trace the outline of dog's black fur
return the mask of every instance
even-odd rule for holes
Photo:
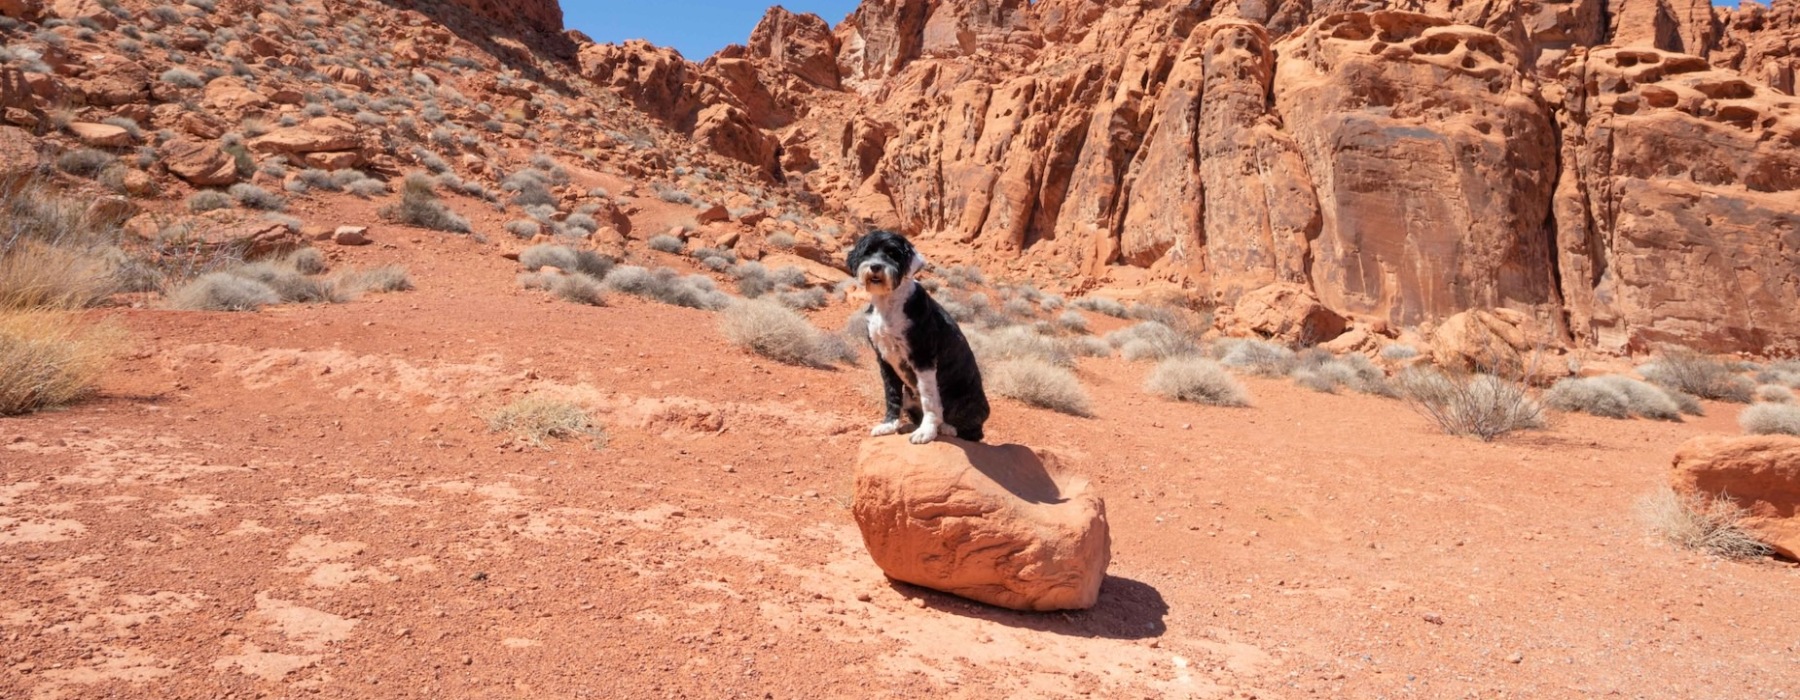
[[[941,407],[940,425],[950,427],[942,433],[978,443],[983,437],[983,425],[991,413],[975,356],[957,323],[912,277],[925,264],[911,244],[899,234],[877,230],[861,238],[847,255],[849,268],[871,292],[869,340],[875,349],[885,391],[886,414],[883,424],[875,429],[875,435],[897,432],[902,413],[914,425],[922,428],[912,436],[915,443],[930,442],[936,435],[922,436],[926,423],[922,393],[933,389],[920,386],[920,373],[935,371],[936,391]]]

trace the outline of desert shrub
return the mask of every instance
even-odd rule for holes
[[[1710,498],[1697,495],[1683,496],[1666,486],[1638,500],[1637,511],[1639,518],[1651,532],[1680,547],[1723,558],[1741,559],[1765,556],[1772,550],[1748,532],[1741,523],[1747,514],[1738,504],[1723,494]]]
[[[540,271],[519,275],[519,282],[524,288],[545,290],[562,299],[576,303],[594,306],[605,306],[603,283],[590,275],[578,272],[564,272]]]
[[[330,191],[339,191],[343,188],[333,177],[331,172],[322,169],[308,168],[296,173],[294,182],[300,185],[298,191],[302,192],[314,189]],[[296,189],[291,182],[289,190]]]
[[[966,332],[972,348],[982,363],[1021,359],[1030,359],[1056,367],[1069,368],[1075,365],[1074,357],[1065,344],[1056,339],[1042,335],[1029,326],[1013,325],[986,332],[970,330]]]
[[[413,290],[414,286],[406,267],[398,265],[386,265],[366,270],[354,271],[346,275],[343,284],[352,290],[379,293],[388,293]]]
[[[169,295],[168,304],[171,308],[186,310],[231,311],[253,311],[265,306],[281,303],[281,296],[267,284],[256,280],[225,272],[212,272],[201,276],[180,287]]]
[[[1296,367],[1290,372],[1290,377],[1303,386],[1324,393],[1334,393],[1341,388],[1347,388],[1355,392],[1380,396],[1395,396],[1396,392],[1383,371],[1364,356],[1359,354],[1349,354],[1340,358],[1315,348],[1299,356]]]
[[[307,275],[316,275],[324,273],[328,266],[323,253],[314,248],[305,248],[294,252],[284,258],[284,263],[300,273]]]
[[[1067,339],[1066,346],[1071,354],[1081,357],[1111,357],[1114,348],[1104,339],[1092,336],[1077,336]]]
[[[823,288],[805,287],[804,288],[781,291],[776,294],[776,300],[784,306],[797,310],[815,310],[823,308],[829,304],[830,296]]]
[[[65,152],[56,159],[56,165],[59,170],[79,177],[94,178],[117,161],[116,157],[104,151],[88,148],[82,148]]]
[[[1386,360],[1397,362],[1408,360],[1418,356],[1420,354],[1418,349],[1411,345],[1402,343],[1393,343],[1383,348],[1380,352],[1380,357]]]
[[[106,370],[121,342],[122,332],[113,326],[83,324],[66,312],[0,312],[0,416],[15,415],[68,404],[90,395],[102,373]]]
[[[1153,394],[1180,401],[1226,407],[1241,407],[1249,405],[1247,392],[1239,382],[1216,361],[1192,356],[1180,356],[1164,360],[1153,369],[1146,381],[1145,389]]]
[[[203,190],[195,193],[186,200],[186,205],[191,212],[199,213],[231,207],[233,201],[232,196],[215,190]]]
[[[350,183],[344,188],[349,192],[365,199],[387,194],[389,189],[386,183],[378,179],[368,178]]]
[[[285,200],[255,185],[247,183],[233,184],[229,189],[229,194],[242,206],[248,208],[269,211],[279,211],[285,207]]]
[[[1084,334],[1088,332],[1088,323],[1086,317],[1074,310],[1068,310],[1058,316],[1055,323],[1057,327],[1067,332]]]
[[[586,436],[593,440],[596,448],[603,446],[605,435],[603,427],[591,418],[587,412],[573,403],[536,396],[527,396],[489,413],[486,417],[490,432],[510,434],[513,440],[544,448],[547,439],[575,439]]]
[[[504,226],[505,230],[520,239],[530,239],[540,234],[542,230],[540,224],[535,221],[525,219],[508,221]]]
[[[669,268],[659,268],[653,271],[639,266],[617,266],[604,278],[604,285],[609,289],[674,305],[705,310],[716,310],[724,308],[730,301],[730,296],[716,290],[711,279],[701,275],[682,276]]]
[[[1091,415],[1091,401],[1072,372],[1034,357],[1023,356],[989,363],[984,361],[982,371],[986,390],[1000,396],[1014,399],[1027,404],[1071,415],[1086,417]]]
[[[182,88],[196,88],[203,87],[207,81],[199,74],[189,70],[180,68],[172,68],[161,73],[160,80],[167,84]]]
[[[280,301],[286,303],[340,303],[350,300],[351,294],[347,288],[340,288],[335,280],[306,275],[293,267],[279,262],[261,262],[249,264],[227,271],[231,274],[265,284],[276,293]]]
[[[829,367],[843,359],[847,352],[840,339],[835,341],[796,312],[772,300],[757,299],[736,301],[727,306],[721,316],[720,328],[730,342],[773,360],[787,364],[818,367]]]
[[[1744,409],[1739,415],[1739,423],[1746,433],[1754,435],[1785,435],[1800,436],[1800,406],[1771,403],[1759,403]]]
[[[529,271],[536,271],[544,267],[551,267],[573,274],[577,273],[587,275],[597,280],[605,279],[616,263],[613,259],[593,251],[549,244],[541,244],[527,249],[520,256],[520,263]]]
[[[521,207],[538,206],[555,206],[558,201],[543,178],[537,171],[527,170],[513,174],[501,182],[502,191],[513,193],[512,203]]]
[[[1126,318],[1129,312],[1125,305],[1113,299],[1102,297],[1084,297],[1073,301],[1073,307],[1121,319]]]
[[[1786,386],[1771,384],[1757,387],[1755,399],[1759,403],[1793,404],[1796,400],[1793,391]]]
[[[1679,404],[1662,388],[1622,376],[1611,375],[1598,377],[1561,379],[1542,395],[1544,404],[1555,410],[1589,413],[1597,416],[1620,419],[1636,416],[1659,420],[1679,420],[1682,412]]]
[[[1262,376],[1279,377],[1289,374],[1297,363],[1297,355],[1287,348],[1271,342],[1251,339],[1225,339],[1214,345],[1213,354],[1220,363],[1235,370]]]
[[[767,242],[772,247],[785,250],[794,248],[797,242],[793,235],[784,231],[778,231],[768,237]]]
[[[1198,348],[1191,338],[1158,321],[1144,321],[1106,335],[1106,341],[1120,349],[1122,357],[1128,360],[1161,360],[1198,353]]]
[[[1471,437],[1489,441],[1513,431],[1540,428],[1544,425],[1542,409],[1522,383],[1486,374],[1452,376],[1436,369],[1415,367],[1401,373],[1397,378],[1400,394],[1414,410],[1435,422],[1447,434]]]
[[[1786,360],[1769,364],[1756,373],[1755,381],[1760,384],[1771,384],[1783,386],[1792,389],[1800,389],[1800,360]]]
[[[652,237],[646,244],[650,249],[667,253],[678,253],[684,248],[685,244],[682,240],[672,235],[663,234]]]
[[[1703,398],[1739,403],[1750,403],[1755,384],[1750,378],[1740,375],[1723,362],[1686,349],[1674,349],[1663,352],[1651,363],[1639,367],[1639,372],[1647,380],[1670,389]]]
[[[956,289],[967,289],[978,286],[984,286],[988,283],[981,270],[973,265],[945,267],[939,270],[945,282]]]
[[[118,221],[100,219],[90,213],[86,202],[31,182],[4,191],[0,204],[0,309],[77,308],[96,304],[116,290],[114,245],[120,235]]]
[[[440,231],[455,233],[470,233],[471,227],[467,220],[451,211],[439,200],[435,190],[435,182],[428,176],[422,173],[412,173],[405,178],[402,193],[402,202],[381,208],[381,213],[385,218],[402,223]]]

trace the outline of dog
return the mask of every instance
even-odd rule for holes
[[[955,320],[916,282],[916,275],[927,262],[902,235],[886,231],[874,231],[860,238],[848,255],[847,266],[872,296],[868,314],[868,337],[876,353],[885,393],[885,418],[870,431],[874,437],[900,433],[903,416],[917,427],[909,436],[913,444],[927,444],[942,435],[980,443],[990,410],[976,358]]]

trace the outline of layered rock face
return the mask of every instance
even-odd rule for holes
[[[1800,555],[1800,465],[1800,438],[1781,436],[1735,437],[1708,436],[1691,439],[1678,450],[1670,474],[1672,488],[1681,495],[1705,498],[1728,497],[1745,510],[1743,525],[1785,557]]]
[[[1170,282],[1221,306],[1271,285],[1299,285],[1336,314],[1402,326],[1430,324],[1471,309],[1506,308],[1538,319],[1568,344],[1630,353],[1674,342],[1708,351],[1800,352],[1795,284],[1800,284],[1800,151],[1793,80],[1800,55],[1800,0],[1729,11],[1700,0],[1579,0],[1527,3],[1283,1],[1224,3],[1092,0],[868,0],[830,34],[815,20],[772,9],[746,47],[732,47],[697,67],[659,54],[590,47],[583,68],[728,155],[819,193],[858,218],[1041,277],[1055,275],[1076,289]],[[620,81],[622,69],[649,79]]]

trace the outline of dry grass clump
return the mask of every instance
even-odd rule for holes
[[[1523,383],[1485,374],[1452,376],[1434,368],[1411,368],[1397,376],[1400,393],[1411,407],[1434,422],[1447,434],[1472,437],[1488,441],[1514,431],[1544,427],[1543,409],[1531,396]]]
[[[648,240],[647,245],[650,249],[661,252],[676,254],[680,253],[686,244],[678,237],[665,234],[652,237]]]
[[[1382,359],[1394,362],[1406,361],[1419,356],[1420,352],[1416,347],[1403,343],[1394,343],[1382,348],[1379,354]]]
[[[399,265],[387,265],[363,271],[352,271],[345,276],[345,284],[354,290],[378,293],[387,293],[409,291],[415,288],[407,268]]]
[[[1673,390],[1703,398],[1739,403],[1749,403],[1755,386],[1751,379],[1740,374],[1725,363],[1687,349],[1672,349],[1664,352],[1652,362],[1639,368],[1639,373],[1651,382]]]
[[[470,233],[472,229],[468,221],[452,211],[440,201],[436,192],[436,183],[430,176],[422,173],[412,173],[405,178],[402,190],[402,202],[382,207],[380,214],[387,219],[414,226],[452,233]]]
[[[1341,388],[1347,388],[1358,393],[1390,397],[1398,395],[1384,372],[1365,356],[1358,354],[1349,354],[1338,358],[1323,350],[1314,348],[1298,356],[1295,367],[1289,374],[1298,384],[1323,393],[1335,393]]]
[[[1057,317],[1055,323],[1056,327],[1066,332],[1080,334],[1088,333],[1088,322],[1086,317],[1077,311],[1071,309],[1064,312]]]
[[[1000,396],[1014,399],[1027,404],[1071,415],[1086,417],[1091,415],[1091,401],[1072,372],[1034,357],[1020,357],[983,364],[982,371],[986,390]]]
[[[322,276],[325,268],[322,256],[316,250],[304,249],[281,259],[242,264],[200,275],[177,288],[167,296],[167,305],[171,308],[187,310],[230,311],[254,311],[266,306],[287,303],[347,303],[366,291],[382,293],[410,290],[413,286],[406,268],[399,266],[386,266],[364,271],[349,271],[333,276]]]
[[[1755,399],[1758,403],[1794,404],[1796,400],[1795,395],[1791,389],[1786,386],[1774,384],[1770,384],[1757,387]]]
[[[1079,357],[1110,357],[1113,353],[1113,346],[1104,339],[1092,336],[1085,335],[1069,338],[1066,342],[1066,346],[1070,353]]]
[[[603,283],[591,276],[580,272],[565,272],[546,270],[519,275],[518,280],[523,288],[545,290],[562,299],[576,303],[593,306],[605,306]]]
[[[1075,366],[1074,358],[1065,344],[1056,339],[1042,335],[1031,327],[1014,325],[985,332],[971,329],[964,332],[973,350],[982,363],[1021,359],[1033,359],[1052,366],[1067,368]]]
[[[1107,334],[1106,340],[1120,351],[1121,356],[1128,360],[1163,360],[1171,358],[1199,354],[1199,347],[1191,337],[1176,330],[1163,322],[1153,320],[1141,322],[1129,327]]]
[[[1183,356],[1163,360],[1150,372],[1145,385],[1146,390],[1154,394],[1179,401],[1226,407],[1241,407],[1249,405],[1248,394],[1242,385],[1218,362],[1194,356]]]
[[[265,306],[279,304],[282,298],[273,288],[262,282],[226,272],[211,272],[203,275],[178,288],[168,296],[167,303],[171,308],[185,310],[230,311],[255,311]]]
[[[508,433],[517,441],[540,447],[546,446],[546,439],[574,439],[586,436],[592,438],[596,448],[604,446],[605,436],[604,428],[579,406],[570,402],[528,395],[490,413],[486,417],[490,431],[496,433]]]
[[[1740,413],[1739,420],[1740,425],[1747,433],[1755,435],[1785,435],[1800,436],[1800,406],[1771,403],[1760,403],[1747,408]]]
[[[107,369],[122,339],[122,334],[115,326],[82,324],[70,314],[57,312],[0,312],[0,416],[15,415],[65,405],[90,395],[102,373]]]
[[[87,200],[64,195],[44,184],[27,181],[0,190],[0,309],[71,309],[94,305],[118,290],[120,220],[91,213]]]
[[[826,368],[845,361],[853,360],[854,351],[843,338],[820,331],[798,313],[773,300],[757,299],[735,301],[721,313],[721,330],[730,342],[773,360],[787,364]]]
[[[1754,380],[1761,384],[1770,385],[1778,385],[1793,389],[1800,389],[1800,360],[1788,360],[1771,364],[1757,372]]]
[[[1072,304],[1075,308],[1090,311],[1117,318],[1123,319],[1128,317],[1129,311],[1125,305],[1113,299],[1102,297],[1084,297],[1074,301]]]
[[[1544,403],[1552,409],[1586,413],[1607,418],[1624,419],[1635,416],[1657,420],[1678,421],[1682,413],[1681,406],[1665,389],[1623,376],[1611,375],[1598,377],[1559,379],[1543,396]]]
[[[658,268],[653,271],[639,266],[616,266],[604,279],[604,284],[607,289],[642,297],[673,305],[706,310],[717,310],[725,308],[732,300],[729,296],[717,290],[711,279],[701,275],[682,276],[670,268]]]
[[[1279,377],[1288,375],[1297,364],[1297,355],[1291,350],[1278,344],[1254,339],[1225,339],[1216,343],[1213,348],[1213,355],[1222,364],[1234,370],[1267,377]]]
[[[1638,518],[1655,534],[1680,547],[1723,558],[1744,559],[1766,556],[1772,551],[1770,547],[1754,537],[1741,525],[1746,513],[1736,502],[1723,494],[1710,498],[1695,495],[1684,497],[1667,486],[1640,499],[1637,505]]]
[[[544,267],[552,267],[571,274],[578,273],[587,275],[597,280],[604,279],[611,271],[617,262],[611,258],[593,251],[557,245],[541,244],[527,249],[521,254],[519,260],[526,270],[535,272]]]

